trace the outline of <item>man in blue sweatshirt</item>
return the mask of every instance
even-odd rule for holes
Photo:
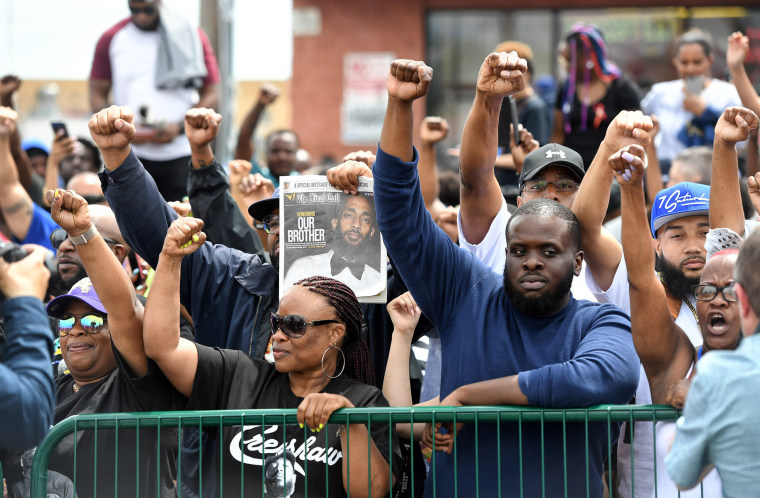
[[[539,200],[527,203],[514,213],[507,227],[508,248],[503,279],[469,253],[460,249],[435,225],[425,209],[417,173],[417,152],[412,145],[413,101],[427,94],[433,70],[420,61],[394,60],[388,79],[388,105],[376,160],[373,167],[378,224],[389,252],[420,308],[439,330],[442,346],[441,404],[446,405],[529,405],[556,408],[582,407],[604,403],[627,403],[635,392],[639,375],[638,361],[632,341],[629,318],[615,306],[575,300],[570,293],[571,278],[579,273],[583,257],[578,220],[567,208],[553,201]],[[484,423],[467,425],[458,430],[454,452],[436,454],[425,488],[425,495],[496,496],[499,486],[506,497],[521,492],[526,496],[603,496],[603,464],[608,452],[607,444],[616,440],[618,425],[588,423],[546,424]],[[523,87],[526,62],[513,53],[499,55],[494,65],[496,73],[512,84],[514,92]],[[435,437],[444,437],[438,426]]]

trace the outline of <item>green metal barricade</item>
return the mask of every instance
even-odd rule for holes
[[[462,482],[457,483],[457,465],[474,465],[475,472],[470,477],[477,492],[483,484],[496,488],[500,496],[518,496],[533,496],[527,492],[535,483],[523,482],[523,455],[533,450],[522,442],[523,433],[540,429],[541,445],[541,482],[564,478],[564,496],[578,496],[576,489],[568,489],[568,467],[578,463],[568,459],[568,434],[579,427],[589,433],[589,428],[595,424],[607,424],[607,440],[604,448],[606,461],[613,461],[616,426],[625,421],[632,435],[634,422],[654,422],[677,419],[679,413],[670,406],[608,405],[581,409],[551,409],[491,406],[481,407],[425,407],[340,409],[332,415],[323,435],[325,439],[343,425],[360,424],[366,425],[368,441],[373,427],[387,427],[390,441],[392,423],[465,423],[476,436],[475,462],[459,461],[456,433],[454,439],[454,489],[433,489],[434,496],[469,496],[457,491]],[[181,443],[179,434],[188,429],[224,432],[224,428],[240,426],[240,488],[242,496],[246,451],[254,446],[261,451],[261,495],[264,495],[264,457],[269,447],[272,452],[281,447],[284,462],[286,445],[284,428],[298,426],[295,410],[250,410],[130,413],[81,415],[69,418],[56,425],[36,451],[32,466],[31,498],[44,498],[49,461],[59,443],[72,435],[77,442],[83,433],[91,432],[95,440],[113,430],[116,444],[104,455],[94,455],[93,475],[114,490],[103,495],[115,497],[120,481],[140,478],[117,470],[115,475],[99,475],[97,466],[116,458],[118,468],[120,448],[127,443],[138,446],[137,455],[141,444],[150,445],[150,451],[162,452],[162,442],[141,441],[141,431],[150,430],[160,433],[175,430],[177,446]],[[519,486],[514,482],[505,482],[500,471],[494,475],[480,475],[478,470],[485,460],[495,458],[497,468],[502,469],[501,454],[502,436],[506,442],[506,431],[514,429],[519,436]],[[549,434],[550,427],[561,431],[564,456],[564,476],[550,475],[544,467],[544,433]],[[496,427],[496,447],[500,449],[494,455],[481,455],[477,447],[477,432]],[[309,495],[308,473],[315,470],[306,460],[306,453],[319,450],[318,436],[303,428],[304,447],[301,456],[304,460],[306,491]],[[74,481],[79,496],[97,496],[97,486],[83,492],[77,484],[77,458],[85,458],[75,443],[73,452]],[[398,479],[401,474],[397,461],[392,455],[396,449],[392,445],[385,457],[390,467],[388,483],[392,487],[394,473]],[[593,450],[586,439],[586,484],[584,496],[591,496],[589,481],[596,478],[589,475],[588,462]],[[265,427],[282,426],[281,446],[277,439],[279,434],[266,440]],[[407,485],[413,490],[419,479],[415,477],[415,461],[411,459]],[[159,495],[160,488],[148,490],[138,484],[138,497]],[[341,495],[333,489],[311,489],[313,496]],[[199,448],[199,462],[203,465],[203,451],[223,450],[221,436],[216,448]],[[260,428],[261,435],[255,434],[246,441],[242,434],[249,427]],[[220,496],[233,496],[224,490],[221,478],[213,494]],[[350,477],[351,456],[349,447],[344,458]],[[199,482],[202,491],[204,475],[210,470],[201,468]],[[371,474],[370,447],[367,458],[367,475]],[[434,464],[427,479],[437,480]],[[182,473],[177,476],[177,490],[182,488]],[[182,468],[182,452],[178,452],[177,468]],[[613,490],[612,477],[607,476],[607,486]],[[221,459],[214,470],[222,473]],[[325,462],[325,484],[328,470]],[[433,450],[433,464],[437,457]]]

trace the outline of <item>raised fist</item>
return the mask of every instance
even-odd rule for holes
[[[127,107],[122,107],[113,105],[100,111],[93,115],[88,124],[89,131],[95,143],[105,156],[106,154],[123,150],[128,148],[135,136],[134,116],[131,110]]]
[[[420,130],[420,138],[423,143],[432,145],[446,138],[449,131],[449,126],[447,122],[444,118],[438,117],[428,116],[422,122]]]
[[[654,126],[651,118],[640,111],[621,111],[610,124],[606,132],[604,140],[609,147],[615,150],[619,150],[631,144],[637,144],[647,148],[652,139],[649,133]]]
[[[608,158],[608,163],[621,187],[626,188],[629,186],[642,187],[642,181],[645,169],[646,154],[643,146],[636,144],[632,144],[620,150]]]
[[[274,85],[267,83],[265,83],[261,86],[259,98],[259,103],[264,106],[267,106],[271,104],[277,99],[280,94],[280,90]]]
[[[16,127],[18,116],[16,112],[12,109],[8,107],[0,107],[0,137],[8,137],[13,134],[16,129]]]
[[[527,70],[527,63],[525,59],[521,59],[514,51],[509,53],[505,52],[495,52],[486,57],[479,71],[477,85],[477,90],[491,96],[500,97],[504,97],[519,91],[523,89],[525,85],[525,74]]]
[[[185,256],[194,252],[203,245],[206,239],[206,234],[202,231],[203,225],[203,221],[199,219],[190,217],[181,217],[174,220],[168,229],[161,254],[173,258],[181,259]]]
[[[520,145],[515,145],[514,132],[510,124],[510,149],[516,172],[521,172],[524,162],[525,156],[534,150],[538,149],[540,145],[538,141],[534,139],[533,135],[526,129],[520,126]]]
[[[727,65],[731,68],[741,67],[744,63],[746,56],[749,51],[750,44],[748,37],[737,31],[728,37],[728,43],[726,55]]]
[[[18,76],[14,75],[5,75],[0,80],[0,97],[10,97],[20,86],[21,80]]]
[[[387,82],[387,86],[389,97],[404,101],[412,101],[418,98],[425,96],[428,92],[433,75],[433,69],[421,61],[417,61],[402,59],[396,59],[391,64]]]
[[[185,113],[185,132],[192,149],[197,150],[206,146],[217,136],[222,118],[220,114],[216,113],[213,109],[199,108],[192,108]]]
[[[51,213],[51,218],[71,236],[76,236],[81,234],[88,230],[91,225],[91,220],[87,202],[81,196],[70,190],[57,189],[46,191],[46,199],[50,203]]]
[[[758,116],[752,111],[746,108],[737,106],[726,108],[724,112],[717,122],[715,128],[715,138],[728,144],[732,145],[745,140],[749,137],[750,132],[758,128]]]

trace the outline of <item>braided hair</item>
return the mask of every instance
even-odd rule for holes
[[[304,287],[327,298],[329,303],[335,310],[339,320],[346,325],[346,333],[342,343],[345,360],[345,372],[348,377],[368,385],[377,386],[374,367],[368,345],[361,334],[362,318],[362,312],[354,292],[346,285],[334,279],[320,276],[313,276],[301,280],[293,284]]]

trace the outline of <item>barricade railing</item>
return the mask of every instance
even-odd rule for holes
[[[397,460],[391,457],[397,448],[391,436],[390,423],[464,423],[474,435],[474,462],[470,461],[455,430],[453,457],[453,475],[436,476],[438,452],[433,451],[428,479],[450,482],[453,476],[454,489],[433,487],[433,496],[492,496],[490,491],[481,493],[482,486],[498,491],[497,496],[532,496],[537,485],[545,496],[555,480],[564,478],[564,496],[593,496],[594,476],[589,474],[589,462],[596,448],[589,448],[590,430],[606,423],[607,439],[604,443],[604,459],[612,462],[618,424],[625,421],[632,439],[634,422],[653,422],[675,420],[679,414],[673,407],[661,405],[601,405],[587,408],[567,409],[497,406],[362,408],[341,409],[333,413],[323,434],[312,433],[307,427],[297,429],[303,433],[303,445],[295,451],[301,459],[308,496],[309,474],[317,468],[308,462],[315,451],[323,458],[325,489],[313,489],[314,496],[342,495],[328,488],[328,451],[319,452],[321,437],[327,445],[328,434],[338,434],[341,426],[355,424],[367,425],[367,438],[378,436],[371,428],[386,427],[391,446],[384,455],[390,466],[389,485],[401,475]],[[66,419],[55,425],[36,451],[32,466],[31,498],[45,498],[49,461],[59,443],[72,434],[77,442],[82,434],[92,431],[96,446],[98,438],[116,442],[107,455],[91,455],[95,467],[91,473],[115,491],[102,496],[116,496],[120,480],[140,479],[139,475],[131,476],[118,471],[120,447],[136,444],[135,460],[140,458],[141,431],[154,430],[160,435],[164,431],[176,431],[176,446],[182,443],[180,433],[189,430],[217,431],[222,434],[224,428],[242,427],[239,437],[240,497],[244,488],[243,466],[255,461],[260,465],[261,495],[264,496],[265,458],[268,452],[279,455],[285,467],[285,453],[294,450],[285,440],[285,429],[299,427],[295,409],[125,413],[80,415]],[[580,494],[568,484],[568,470],[577,464],[572,454],[568,457],[568,445],[574,445],[572,434],[585,430],[585,491]],[[518,484],[501,475],[507,461],[502,461],[502,443],[509,443],[509,430],[518,434]],[[526,468],[533,463],[523,461],[524,456],[536,452],[522,438],[539,434],[540,442],[540,485],[524,479]],[[545,451],[545,439],[561,433],[564,465],[564,475],[548,475],[558,470],[544,464],[544,459],[556,457]],[[96,483],[83,492],[77,484],[77,460],[86,457],[76,443],[73,447],[73,481],[79,496],[98,496]],[[197,448],[200,468],[198,486],[203,497],[204,461],[203,451],[224,451],[222,437],[218,437],[214,448]],[[488,456],[477,449],[495,428],[497,452]],[[420,464],[412,458],[405,486],[415,489]],[[117,459],[115,475],[100,475],[97,469],[110,459]],[[213,483],[214,495],[233,497],[221,488],[221,479],[206,476]],[[156,443],[142,442],[159,456],[166,445],[158,435]],[[483,475],[482,469],[494,457],[498,475]],[[468,466],[474,468],[474,474],[466,474],[474,483],[463,483],[461,470]],[[158,485],[155,490],[143,490],[138,496],[160,495]],[[223,460],[218,458],[212,470],[223,474]],[[176,487],[181,497],[183,475],[176,475]],[[371,476],[371,445],[368,445],[367,474]],[[349,446],[345,458],[349,476],[352,459]],[[179,450],[175,467],[182,468],[183,452]],[[260,460],[253,459],[244,452],[260,451]],[[613,488],[612,476],[606,476],[606,486]],[[282,427],[269,437],[270,427]],[[256,428],[258,432],[248,436],[243,433]],[[108,431],[114,431],[115,438],[107,438]],[[161,471],[159,462],[154,464],[156,473]],[[459,491],[463,486],[475,493]]]

